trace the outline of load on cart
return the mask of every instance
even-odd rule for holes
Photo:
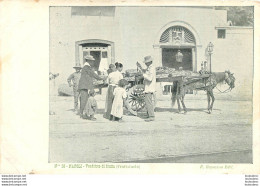
[[[231,91],[235,86],[235,79],[232,73],[229,71],[215,73],[211,73],[204,70],[198,72],[188,71],[181,68],[177,70],[173,68],[163,67],[156,67],[156,82],[168,82],[173,84],[171,89],[172,95],[172,104],[173,106],[177,99],[179,113],[181,111],[181,107],[180,103],[181,101],[185,114],[187,111],[186,107],[184,103],[184,99],[185,93],[189,90],[203,90],[207,92],[208,100],[208,112],[211,113],[213,108],[213,104],[215,99],[213,93],[213,89],[220,83],[224,82],[228,84],[229,88],[225,92]],[[143,78],[140,72],[141,65],[137,62],[137,69],[126,70],[125,78],[130,84],[128,95],[129,102],[133,110],[139,111],[145,107],[144,96],[143,90],[144,92]]]

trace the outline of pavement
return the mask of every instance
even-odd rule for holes
[[[172,109],[170,101],[166,99],[158,100],[155,115],[155,121],[149,122],[145,122],[143,118],[145,111],[138,113],[138,116],[124,115],[122,123],[113,122],[103,118],[104,108],[105,103],[104,100],[98,100],[98,111],[96,115],[97,121],[91,121],[82,119],[72,111],[73,105],[73,97],[68,97],[52,96],[50,99],[50,110],[56,113],[50,116],[49,147],[49,162],[54,163],[58,163],[113,162],[174,163],[252,163],[252,102],[248,101],[220,100],[216,99],[212,114],[207,113],[207,103],[206,96],[199,99],[187,99],[185,103],[188,110],[187,114],[178,114],[176,106]]]

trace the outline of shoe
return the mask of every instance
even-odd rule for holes
[[[111,114],[109,118],[110,121],[114,121],[114,118]]]
[[[89,117],[85,115],[80,114],[80,118],[85,119],[89,119]]]
[[[141,116],[141,118],[146,119],[150,118],[148,117],[150,116]]]
[[[154,117],[151,117],[145,120],[146,122],[150,122],[155,120]]]
[[[89,120],[94,121],[98,120],[93,116],[91,116],[90,115]]]

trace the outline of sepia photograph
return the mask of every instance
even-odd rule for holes
[[[49,6],[49,132],[48,163],[55,163],[218,163],[253,164],[253,98],[254,62],[254,6]]]

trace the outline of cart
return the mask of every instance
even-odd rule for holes
[[[145,106],[145,102],[144,100],[145,96],[144,91],[143,77],[138,74],[135,75],[131,77],[125,77],[125,78],[130,84],[128,89],[127,90],[128,94],[128,98],[129,104],[133,110],[138,111],[142,110]],[[208,74],[201,74],[190,71],[186,71],[180,72],[177,71],[176,73],[172,73],[168,74],[167,73],[163,74],[159,73],[156,73],[156,82],[166,82],[173,83],[178,82],[180,86],[184,86],[195,82],[200,81],[203,79],[207,79],[211,76]],[[153,99],[153,103],[157,100]]]

